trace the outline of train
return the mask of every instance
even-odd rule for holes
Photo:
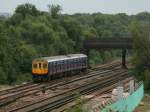
[[[74,74],[78,72],[83,72],[87,70],[88,64],[88,60],[87,55],[83,54],[67,54],[69,55],[53,56],[49,57],[45,57],[37,58],[32,61],[32,78],[34,82],[42,81],[46,81],[53,80],[53,79],[59,77],[63,77],[67,75],[65,74],[70,74],[70,75]]]

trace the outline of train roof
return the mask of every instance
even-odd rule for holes
[[[58,61],[63,60],[73,59],[80,58],[84,58],[88,57],[84,54],[71,54],[67,55],[62,55],[58,56],[44,57],[38,58],[32,61],[42,60],[50,62]]]

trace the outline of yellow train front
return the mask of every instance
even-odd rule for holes
[[[44,57],[37,59],[33,60],[32,63],[32,76],[34,81],[44,81],[53,79],[53,77],[58,77],[63,74],[69,73],[70,74],[74,72],[82,71],[87,69],[87,56],[84,54],[71,54],[69,55],[56,56],[48,57]]]
[[[39,81],[43,80],[47,80],[48,78],[48,62],[45,60],[39,59],[35,59],[34,61],[33,59],[32,66],[32,76],[34,81],[38,81],[41,80]]]

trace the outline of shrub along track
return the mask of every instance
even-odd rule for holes
[[[74,95],[75,97],[76,93],[85,94],[90,94],[90,93],[95,91],[101,88],[104,88],[108,83],[108,85],[112,85],[114,82],[118,82],[118,80],[121,80],[128,76],[128,72],[126,70],[122,70],[118,69],[120,70],[109,71],[111,72],[104,73],[103,77],[98,75],[93,76],[91,77],[78,80],[75,81],[67,84],[58,86],[54,88],[49,92],[49,96],[47,97],[42,96],[44,97],[35,101],[31,103],[25,104],[19,107],[13,108],[13,110],[6,110],[9,111],[14,112],[19,111],[17,112],[28,111],[33,111],[37,112],[42,111],[50,111],[65,104],[70,101],[74,100]],[[108,74],[110,75],[105,75]]]
[[[117,67],[121,64],[117,61],[118,62],[112,62],[108,64],[107,64],[97,67],[94,68],[89,71],[88,71],[87,75],[81,74],[83,75],[78,75],[71,77],[70,77],[66,80],[71,80],[66,82],[65,83],[66,79],[60,79],[54,80],[50,82],[46,83],[41,83],[43,84],[37,83],[37,84],[30,82],[31,83],[24,84],[20,86],[5,90],[1,91],[0,92],[0,106],[4,106],[9,104],[10,103],[15,101],[20,98],[30,95],[32,95],[36,93],[41,92],[43,89],[44,87],[45,90],[50,89],[52,88],[63,84],[64,85],[75,81],[81,79],[79,80],[86,78],[91,77],[96,75],[101,74],[109,72],[109,70],[103,71],[102,70],[102,68],[111,68],[109,67],[113,68]],[[102,72],[100,73],[100,69]],[[94,75],[92,74],[95,73]],[[96,73],[97,71],[97,74]]]

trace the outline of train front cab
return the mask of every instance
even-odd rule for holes
[[[33,61],[32,64],[32,77],[35,82],[37,81],[46,80],[48,79],[48,63],[45,61]]]

